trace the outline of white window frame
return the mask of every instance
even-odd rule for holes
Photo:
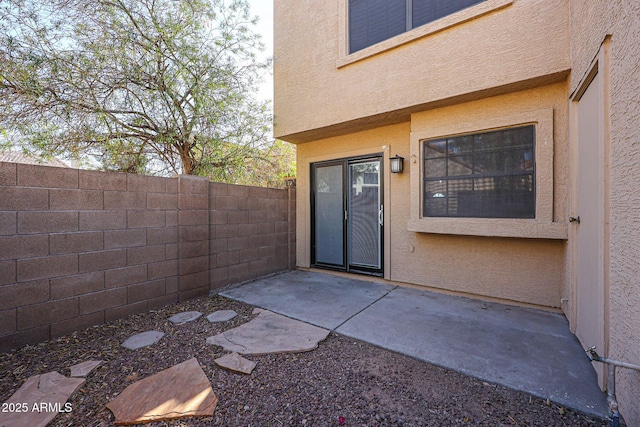
[[[567,223],[553,222],[554,196],[554,165],[553,109],[538,110],[505,115],[484,120],[467,122],[461,121],[445,126],[411,132],[411,216],[407,224],[408,231],[427,233],[482,236],[552,239],[567,239]],[[421,164],[423,140],[449,137],[465,134],[483,132],[503,128],[521,126],[535,124],[535,162],[536,166],[535,179],[536,196],[535,218],[527,219],[495,218],[424,217],[422,212],[423,182],[423,172]]]
[[[396,36],[349,54],[348,0],[339,0],[339,44],[340,48],[339,57],[336,62],[336,67],[340,68],[392,49],[421,38],[441,31],[511,5],[515,0],[488,0],[461,10],[437,20],[407,31]],[[411,16],[410,9],[407,17],[408,21]],[[409,20],[406,27],[410,28]]]

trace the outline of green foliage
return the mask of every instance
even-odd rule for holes
[[[296,153],[293,145],[283,141],[276,140],[271,144],[251,152],[246,152],[244,157],[235,157],[236,162],[230,162],[224,167],[211,169],[199,175],[209,176],[213,181],[245,185],[253,185],[269,187],[282,187],[285,178],[296,176]],[[229,150],[234,150],[238,147],[228,147]]]
[[[13,143],[36,153],[79,158],[93,157],[104,169],[139,172],[198,174],[230,182],[261,181],[267,184],[289,165],[272,156],[284,149],[281,142],[269,142],[270,121],[268,105],[253,99],[257,83],[270,64],[258,61],[256,56],[262,48],[260,37],[250,29],[254,23],[245,0],[5,0],[0,5],[0,126],[11,134]],[[275,176],[267,178],[263,173],[276,163],[281,166],[270,171]]]

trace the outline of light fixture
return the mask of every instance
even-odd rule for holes
[[[392,173],[402,173],[403,171],[403,166],[404,158],[399,156],[396,154],[395,156],[390,158],[390,169]]]

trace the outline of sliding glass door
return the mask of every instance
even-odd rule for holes
[[[384,217],[382,191],[382,157],[373,157],[348,159],[312,164],[312,262],[314,266],[381,275],[383,270],[383,221]]]

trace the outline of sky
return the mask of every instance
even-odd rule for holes
[[[265,46],[264,56],[272,58],[273,56],[273,0],[249,0],[252,15],[259,17],[259,21],[254,30],[262,35],[262,40]],[[258,95],[259,99],[273,101],[273,76],[270,74],[265,76],[265,80],[261,86]]]

